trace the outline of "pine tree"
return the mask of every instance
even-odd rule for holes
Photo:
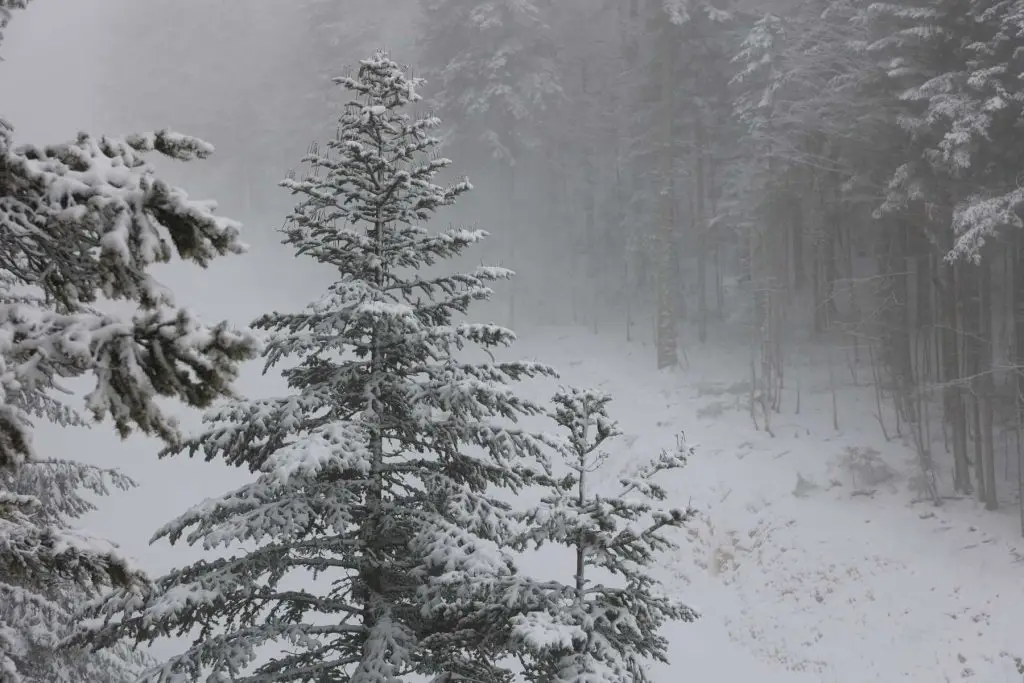
[[[551,29],[553,0],[420,0],[422,15],[418,47],[432,86],[428,99],[451,128],[444,135],[460,152],[496,174],[487,180],[498,189],[492,200],[499,208],[495,246],[513,262],[521,261],[521,244],[537,237],[526,232],[534,223],[524,205],[523,187],[527,184],[527,160],[543,141],[540,122],[553,114],[553,105],[565,101],[558,66],[559,48]],[[508,304],[508,322],[514,328],[524,283],[515,281],[506,288],[503,295]]]
[[[130,683],[150,663],[147,657],[123,645],[102,653],[64,646],[63,641],[73,633],[76,609],[110,583],[110,574],[135,574],[130,564],[118,556],[115,546],[86,535],[72,527],[75,520],[96,508],[88,496],[107,496],[111,489],[127,490],[136,484],[115,470],[106,470],[71,461],[45,460],[26,463],[15,471],[0,471],[0,523],[6,551],[0,555],[0,679],[7,683]],[[38,545],[48,546],[56,552],[58,568],[37,565]],[[78,548],[88,549],[88,555],[77,556]],[[84,557],[86,566],[74,566]],[[13,530],[8,526],[13,521],[19,522]]]
[[[0,333],[0,468],[14,467],[33,456],[29,416],[22,407],[46,403],[54,393],[62,393],[60,379],[93,375],[97,384],[87,397],[88,409],[97,420],[110,417],[123,437],[134,428],[173,443],[179,436],[174,418],[165,414],[153,401],[158,396],[172,397],[199,408],[228,393],[239,362],[254,356],[255,344],[250,335],[233,332],[226,323],[215,326],[202,325],[191,312],[175,304],[173,295],[150,274],[151,266],[178,258],[206,267],[215,257],[245,251],[236,222],[215,215],[215,202],[191,200],[184,191],[158,178],[144,156],[155,151],[180,162],[208,158],[214,148],[204,141],[165,130],[120,139],[79,134],[73,142],[47,146],[14,146],[13,127],[0,117]],[[133,316],[102,313],[95,306],[102,301],[126,302],[137,309]],[[24,8],[29,0],[0,0],[0,33],[15,10]]]
[[[124,647],[98,654],[65,647],[62,641],[72,634],[77,608],[110,584],[144,580],[113,545],[73,529],[73,522],[95,508],[87,494],[106,496],[112,488],[124,490],[135,485],[130,479],[116,472],[69,461],[33,460],[0,471],[0,542],[7,551],[0,556],[0,679],[6,683],[90,683],[132,681],[147,659]],[[7,398],[28,415],[56,425],[82,427],[88,424],[74,409],[46,395],[21,394]]]
[[[434,90],[431,99],[442,116],[450,122],[460,121],[455,137],[481,143],[494,158],[509,166],[515,165],[524,149],[538,143],[533,119],[561,97],[556,58],[558,49],[547,18],[551,0],[491,0],[484,2],[469,0],[421,0],[423,13],[420,47]]]
[[[215,204],[192,200],[183,191],[159,179],[145,160],[145,153],[156,151],[179,161],[206,157],[213,151],[207,143],[166,131],[117,139],[80,134],[73,142],[43,147],[14,144],[12,127],[0,118],[0,549],[0,681],[116,680],[129,676],[133,661],[116,652],[98,656],[54,650],[72,622],[76,603],[105,585],[132,585],[144,579],[110,544],[70,530],[71,519],[83,510],[74,488],[97,489],[100,475],[84,466],[41,459],[32,446],[33,420],[82,423],[61,397],[71,393],[61,385],[66,378],[93,377],[96,385],[86,398],[87,410],[98,420],[109,416],[123,437],[135,428],[173,443],[180,439],[176,421],[155,403],[157,396],[174,397],[189,405],[203,407],[229,392],[239,362],[254,355],[255,340],[222,324],[209,327],[175,304],[172,296],[149,272],[151,266],[179,257],[204,266],[216,256],[243,251],[237,223],[214,215]],[[0,0],[0,33],[14,10],[24,8],[29,0]],[[135,310],[128,314],[102,311],[100,306],[113,300]]]
[[[683,467],[694,450],[680,438],[676,452],[666,452],[632,476],[621,480],[622,489],[614,495],[602,497],[589,477],[608,459],[601,446],[620,433],[606,411],[611,396],[592,390],[571,389],[561,391],[553,398],[556,405],[554,419],[568,434],[560,450],[572,472],[525,519],[529,527],[527,538],[538,547],[549,542],[573,549],[576,559],[573,584],[547,584],[545,600],[538,600],[531,611],[512,620],[512,639],[523,649],[527,678],[538,683],[643,683],[648,680],[642,661],[647,658],[667,662],[667,641],[658,633],[665,620],[695,621],[699,616],[690,608],[658,594],[656,581],[650,574],[657,553],[674,546],[661,530],[682,526],[696,513],[691,509],[658,510],[650,501],[665,500],[666,492],[652,480],[659,472]],[[610,579],[620,585],[614,586],[603,582]]]
[[[492,497],[490,489],[515,491],[542,474],[546,463],[543,441],[512,424],[519,416],[542,415],[544,409],[518,397],[507,384],[525,377],[554,374],[548,366],[526,362],[476,364],[459,355],[466,344],[486,348],[511,344],[514,333],[495,325],[457,322],[472,302],[490,297],[489,282],[510,277],[509,270],[487,267],[456,275],[428,274],[426,268],[456,255],[486,237],[484,231],[456,229],[433,235],[419,225],[471,188],[467,180],[442,188],[432,179],[451,162],[435,156],[437,117],[413,118],[404,110],[418,101],[420,82],[382,52],[359,65],[357,74],[336,80],[354,96],[339,119],[336,137],[306,157],[312,173],[282,184],[302,198],[285,228],[286,242],[299,254],[336,269],[338,277],[327,293],[301,313],[264,315],[254,325],[267,332],[266,367],[295,357],[297,364],[282,371],[292,392],[274,399],[236,401],[208,415],[209,429],[182,448],[259,472],[255,482],[196,507],[161,529],[156,537],[212,547],[245,543],[245,549],[226,559],[199,562],[160,579],[150,590],[121,590],[89,613],[106,619],[89,637],[100,644],[200,630],[188,650],[145,675],[145,682],[216,681],[392,682],[413,673],[496,681],[504,676],[491,656],[504,646],[499,636],[517,602],[495,603],[495,596],[516,581],[507,547],[518,528],[509,506]]]
[[[153,400],[159,395],[177,398],[191,406],[204,407],[229,392],[239,362],[253,355],[254,342],[250,335],[233,331],[226,322],[213,327],[201,323],[190,311],[175,304],[172,294],[147,272],[152,265],[171,261],[175,255],[203,266],[219,255],[242,252],[237,223],[214,215],[212,203],[190,200],[184,192],[157,178],[142,155],[155,150],[177,160],[205,158],[213,148],[202,141],[166,131],[117,139],[80,134],[74,142],[46,147],[13,146],[12,128],[0,121],[0,235],[0,284],[7,298],[0,305],[0,419],[0,466],[14,466],[32,456],[30,423],[11,396],[24,396],[29,404],[59,390],[60,379],[93,375],[97,383],[85,400],[95,419],[110,417],[123,437],[135,428],[173,443],[179,436],[175,419],[163,412]],[[104,300],[125,301],[138,307],[131,317],[100,311],[95,305]]]

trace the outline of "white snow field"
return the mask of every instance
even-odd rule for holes
[[[1024,578],[1015,502],[1004,512],[984,512],[971,500],[948,501],[941,507],[919,501],[908,487],[913,452],[896,439],[887,443],[877,421],[873,389],[855,386],[846,367],[836,371],[839,430],[833,427],[832,395],[827,373],[814,384],[814,368],[821,369],[826,351],[810,349],[786,373],[801,377],[800,415],[796,414],[796,389],[787,389],[781,411],[773,420],[774,437],[755,429],[746,406],[750,356],[741,348],[688,345],[689,368],[663,372],[653,370],[653,348],[639,344],[618,343],[575,328],[549,328],[523,335],[511,355],[540,359],[560,369],[561,383],[600,387],[615,396],[609,410],[625,434],[610,446],[609,478],[674,444],[674,435],[683,429],[698,455],[686,469],[665,475],[679,507],[690,501],[704,513],[674,557],[666,558],[663,579],[671,591],[703,613],[698,623],[673,625],[670,629],[672,665],[658,674],[658,683],[674,683],[681,680],[850,683],[905,680],[923,683],[969,680],[981,683],[1020,681],[1012,657],[1024,655],[1024,617],[1018,607],[1024,598]],[[847,447],[876,449],[896,476],[869,490],[840,465]],[[807,481],[797,491],[798,473]]]
[[[1024,563],[1015,502],[1007,499],[1005,512],[984,512],[971,500],[949,501],[938,509],[908,489],[913,452],[897,440],[886,442],[877,421],[873,389],[855,386],[838,350],[834,352],[839,430],[834,429],[826,349],[813,347],[789,354],[784,402],[772,425],[775,437],[754,429],[747,407],[748,350],[719,343],[687,344],[688,368],[656,372],[652,347],[598,336],[582,328],[552,327],[520,332],[520,340],[505,356],[541,360],[560,369],[560,384],[596,387],[613,393],[610,411],[625,433],[607,448],[614,459],[601,471],[610,485],[620,473],[674,445],[677,432],[684,431],[698,453],[686,469],[664,475],[679,507],[690,501],[704,513],[661,569],[667,588],[703,613],[698,623],[669,625],[671,666],[657,668],[656,682],[769,683],[1020,682],[1012,657],[1024,655]],[[248,473],[184,458],[156,461],[156,442],[140,437],[121,445],[105,428],[90,430],[40,430],[38,446],[45,452],[71,453],[97,464],[119,467],[139,482],[139,489],[100,501],[101,509],[83,521],[90,532],[114,540],[155,574],[198,557],[201,550],[146,544],[154,529],[204,498],[220,494],[248,479]],[[876,488],[873,496],[856,495],[851,475],[839,466],[847,447],[876,449],[898,474]],[[259,394],[281,390],[277,380],[259,377],[255,363],[244,371],[239,390]],[[536,400],[548,400],[556,383],[523,387]],[[173,643],[157,643],[157,655],[177,653]],[[800,414],[795,414],[797,376],[801,383]],[[887,429],[895,433],[890,408],[886,408]],[[199,426],[195,415],[183,417],[187,427]],[[810,484],[797,491],[798,472]]]

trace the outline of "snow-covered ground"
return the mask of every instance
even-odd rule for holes
[[[853,386],[849,370],[836,371],[839,430],[833,427],[832,397],[823,348],[791,353],[784,404],[772,424],[775,436],[755,430],[746,406],[747,351],[724,344],[687,345],[689,367],[661,373],[653,369],[654,350],[567,327],[525,331],[508,355],[551,363],[563,373],[559,383],[602,388],[615,395],[609,409],[625,433],[608,448],[614,458],[606,470],[609,484],[623,471],[672,446],[681,430],[698,451],[688,468],[665,475],[678,507],[690,501],[704,513],[660,569],[668,588],[703,613],[700,622],[670,626],[672,666],[659,668],[657,683],[693,680],[727,683],[861,683],[907,681],[922,683],[969,680],[979,683],[1019,683],[1012,656],[1024,656],[1024,550],[1014,506],[1000,513],[983,512],[972,500],[949,501],[939,508],[917,501],[909,485],[913,453],[898,441],[886,442],[879,427],[872,388]],[[201,551],[145,544],[155,529],[199,500],[222,493],[246,480],[248,474],[185,458],[156,462],[154,441],[136,437],[121,445],[105,428],[90,430],[39,430],[39,448],[121,468],[139,481],[139,489],[101,501],[101,509],[86,520],[89,530],[118,542],[148,569],[157,573],[197,558]],[[848,448],[874,448],[899,474],[876,488],[872,496],[852,494],[865,487],[840,466]],[[243,373],[240,390],[259,394],[280,389],[278,381],[258,378],[255,364]],[[528,389],[534,399],[546,400],[554,386],[537,384]],[[796,414],[796,377],[800,377],[800,414]],[[158,654],[173,654],[177,648],[165,643]]]
[[[1024,548],[1016,528],[1016,512],[985,513],[971,501],[951,501],[939,508],[918,501],[908,484],[912,452],[898,441],[886,442],[879,427],[871,388],[853,386],[850,375],[837,381],[838,431],[833,424],[832,396],[827,375],[815,381],[814,366],[786,370],[801,377],[800,414],[796,414],[796,390],[790,389],[772,426],[775,437],[755,429],[745,405],[748,359],[741,349],[688,347],[689,368],[668,372],[653,371],[653,350],[640,344],[617,343],[574,328],[549,328],[524,335],[513,355],[540,358],[562,371],[562,383],[601,387],[616,396],[610,408],[625,433],[610,449],[620,471],[674,444],[674,435],[682,430],[699,453],[686,470],[668,475],[678,506],[690,501],[704,513],[676,555],[666,560],[663,577],[670,589],[704,613],[700,622],[671,627],[673,664],[657,677],[661,683],[683,680],[852,683],[907,680],[923,683],[966,680],[988,683],[1020,681],[1012,657],[1024,654],[1024,617],[1018,608],[1024,598],[1024,566],[1017,560]],[[891,481],[867,488],[840,465],[848,449],[874,449],[897,473]]]

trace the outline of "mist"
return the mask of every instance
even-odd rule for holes
[[[609,468],[591,484],[605,496],[659,453],[696,444],[686,467],[668,476],[668,505],[696,505],[687,528],[647,571],[676,599],[699,604],[700,619],[667,625],[669,663],[651,668],[654,683],[667,683],[692,670],[724,680],[804,681],[977,680],[1015,680],[1020,671],[1020,560],[1024,555],[1024,373],[1024,195],[1019,188],[1023,3],[900,2],[882,7],[855,0],[760,5],[740,0],[519,1],[417,0],[37,0],[13,13],[0,44],[0,116],[13,125],[15,145],[70,141],[81,131],[114,137],[169,128],[213,144],[212,158],[185,163],[153,155],[155,174],[241,223],[247,253],[214,259],[208,269],[176,262],[151,270],[180,303],[208,322],[227,321],[240,330],[267,312],[299,311],[338,281],[338,273],[284,246],[282,229],[299,200],[279,183],[303,175],[303,158],[337,135],[349,95],[331,79],[354,74],[378,48],[424,82],[416,112],[440,117],[438,154],[454,161],[438,178],[443,187],[468,178],[474,188],[425,226],[487,230],[484,244],[424,269],[431,277],[488,263],[517,273],[457,320],[509,326],[520,340],[497,358],[549,361],[561,375],[527,384],[530,398],[543,404],[560,385],[608,390],[622,434],[607,447]],[[227,551],[148,542],[156,530],[192,506],[254,481],[254,473],[199,456],[159,458],[160,440],[136,434],[122,440],[107,422],[87,428],[44,424],[32,433],[36,451],[124,472],[139,486],[101,499],[79,526],[115,543],[151,577]],[[243,363],[233,392],[249,400],[290,394],[284,379],[257,359]],[[549,550],[520,556],[547,582],[575,559]],[[189,433],[203,429],[202,412],[161,400]],[[141,648],[161,661],[187,648],[188,638],[169,638]],[[539,505],[531,492],[506,498],[512,505]],[[551,429],[538,415],[523,424]]]

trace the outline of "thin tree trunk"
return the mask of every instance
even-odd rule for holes
[[[1024,230],[1014,230],[1014,255],[1012,281],[1013,301],[1014,337],[1013,362],[1015,368],[1016,388],[1016,393],[1020,398],[1018,417],[1024,423]]]
[[[984,440],[981,425],[981,374],[983,370],[982,356],[982,330],[980,274],[980,267],[972,264],[962,269],[960,273],[958,297],[967,303],[963,310],[962,323],[964,328],[963,341],[963,356],[964,375],[970,378],[970,393],[964,396],[970,422],[974,427],[972,438],[967,439],[973,443],[975,491],[979,502],[983,502],[987,499],[984,453]]]
[[[516,170],[513,162],[506,165],[507,173],[508,201],[508,209],[507,219],[509,223],[509,232],[512,236],[509,255],[515,270],[518,253],[517,245],[522,237],[515,233],[519,232],[512,223],[516,210]],[[516,329],[517,280],[513,279],[508,283],[509,307],[509,328]]]
[[[956,265],[947,263],[942,266],[942,303],[944,322],[942,337],[943,377],[943,400],[946,422],[951,426],[954,461],[954,487],[957,492],[967,494],[972,493],[967,452],[967,437],[966,410],[961,383],[959,344],[959,323],[957,309],[957,299],[958,269]]]
[[[361,527],[362,542],[365,548],[359,573],[362,586],[362,624],[368,630],[375,626],[377,619],[377,602],[384,593],[382,569],[375,550],[378,546],[383,523],[384,436],[378,416],[377,424],[371,427],[368,442],[371,458],[366,497],[366,518]],[[380,324],[374,324],[372,332],[372,344],[370,362],[370,375],[379,375],[383,369],[383,356]],[[378,213],[374,224],[377,258],[383,260],[384,231],[388,228]],[[376,279],[378,287],[383,288],[385,284],[385,272],[379,269]],[[370,382],[377,380],[372,376]]]
[[[1018,490],[1021,533],[1024,537],[1024,447],[1021,443],[1021,436],[1024,432],[1024,231],[1014,230],[1012,252],[1013,253],[1011,282],[1013,315],[1013,347],[1012,352],[1014,371],[1013,381],[1015,390],[1016,419],[1018,438],[1017,448]]]
[[[675,76],[675,40],[668,27],[663,27],[659,36],[657,67],[660,71],[659,136],[659,232],[656,279],[657,312],[656,335],[657,365],[659,369],[676,366],[678,362],[678,344],[675,308],[676,286],[674,257],[675,253],[675,206],[676,202],[674,181],[675,167],[674,95],[677,87]]]
[[[705,210],[705,196],[706,192],[705,171],[705,145],[703,124],[699,105],[694,106],[694,140],[696,149],[695,172],[696,179],[695,198],[695,225],[697,241],[698,313],[698,335],[700,343],[705,343],[707,339],[708,305],[707,300],[707,229]]]
[[[791,204],[792,218],[790,222],[791,264],[791,287],[794,292],[798,292],[804,289],[806,279],[805,258],[804,250],[805,226],[804,204],[800,199],[801,193],[796,193],[791,195],[789,200]]]
[[[992,299],[992,270],[991,259],[986,258],[980,263],[979,284],[981,333],[978,340],[981,351],[979,394],[980,414],[978,428],[982,436],[982,459],[985,475],[985,509],[994,510],[998,507],[998,496],[996,487],[994,451],[994,426],[993,405],[995,390],[993,374]]]

